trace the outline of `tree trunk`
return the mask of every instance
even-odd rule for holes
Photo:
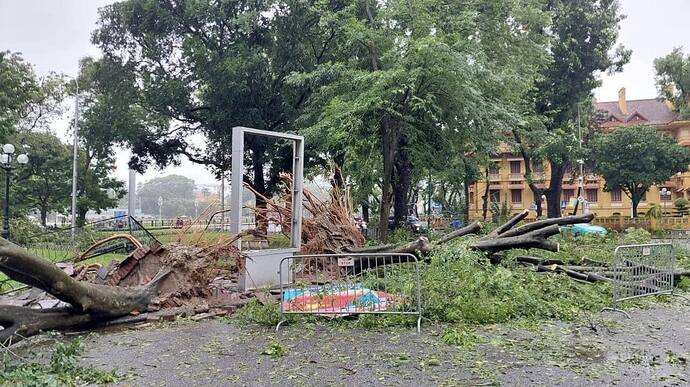
[[[4,329],[0,330],[0,343],[5,343],[9,340],[15,341],[44,329],[53,329],[80,325],[102,320],[107,320],[126,315],[133,312],[144,312],[151,303],[156,293],[159,282],[168,275],[169,271],[159,272],[146,286],[128,288],[99,285],[75,280],[51,262],[36,256],[4,239],[0,238],[0,270],[11,279],[42,290],[62,301],[70,304],[71,308],[59,308],[38,311],[27,308],[7,306],[0,306],[0,324]]]
[[[85,225],[86,221],[86,215],[88,211],[88,208],[84,208],[78,205],[77,210],[77,220],[76,224],[78,227],[82,227]]]
[[[565,163],[560,163],[550,162],[551,169],[550,174],[550,182],[548,190],[545,193],[547,201],[547,213],[549,218],[557,218],[561,216],[560,202],[562,190],[562,184],[563,178],[567,164]]]
[[[395,175],[396,173],[395,186],[393,191],[394,201],[394,228],[404,225],[407,217],[409,215],[408,194],[411,184],[412,165],[410,159],[404,134],[399,136],[398,150],[395,159]]]
[[[332,181],[332,185],[342,188],[344,187],[344,181],[342,173],[342,169],[345,161],[345,156],[344,152],[339,152],[335,154],[333,159],[334,163],[334,168]]]
[[[40,210],[40,217],[41,225],[45,228],[47,225],[47,212],[48,212],[46,207],[42,206]]]
[[[486,181],[485,191],[482,197],[483,202],[482,205],[482,220],[486,222],[488,207],[488,203],[490,191],[489,169],[487,167],[485,174],[485,183]]]
[[[471,206],[470,200],[470,196],[469,187],[472,183],[469,179],[465,179],[463,186],[464,201],[464,205],[462,214],[464,218],[462,222],[468,223],[470,218],[469,212],[470,204]]]
[[[368,203],[363,203],[362,206],[362,217],[365,222],[369,223],[369,207]]]
[[[387,242],[388,232],[388,218],[390,214],[391,202],[391,194],[394,160],[397,149],[398,139],[398,128],[391,120],[387,113],[384,113],[381,121],[383,160],[383,182],[379,221],[380,238],[383,242]]]

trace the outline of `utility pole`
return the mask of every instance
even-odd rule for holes
[[[130,169],[129,172],[128,198],[128,215],[129,217],[128,221],[130,232],[132,227],[131,224],[135,214],[136,200],[136,172],[132,169]]]
[[[78,146],[79,114],[79,96],[78,73],[75,79],[74,78],[76,87],[75,100],[74,134],[73,145],[73,162],[72,185],[72,210],[71,235],[73,241],[75,237],[77,205],[77,188],[78,166]]]
[[[225,230],[224,226],[225,210],[225,174],[226,173],[222,172],[221,175],[220,199],[221,205],[221,227],[221,231]]]

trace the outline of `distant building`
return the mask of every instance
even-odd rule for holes
[[[618,101],[598,102],[594,105],[604,119],[600,125],[603,130],[614,130],[619,127],[641,124],[650,125],[673,136],[680,145],[690,146],[690,120],[679,120],[670,102],[656,99],[626,100],[625,88],[621,88]],[[527,208],[533,207],[534,197],[524,177],[525,170],[523,158],[518,154],[512,153],[507,145],[502,145],[493,160],[497,167],[489,169],[489,197],[488,214],[491,214],[491,202],[496,202],[499,206],[505,201],[514,212]],[[583,197],[587,202],[588,210],[598,216],[631,216],[631,200],[620,190],[604,192],[604,179],[593,174],[590,168],[585,168]],[[690,198],[690,170],[676,175],[662,185],[651,187],[638,207],[639,215],[643,214],[651,203],[659,203],[669,209],[673,207],[672,201],[678,198]],[[572,211],[578,190],[578,174],[566,173],[563,180],[561,203],[567,213]],[[486,182],[480,181],[470,186],[470,218],[479,219],[482,215],[483,196],[486,188]],[[539,180],[538,186],[548,187],[550,172],[548,162],[532,164],[533,175]],[[664,187],[672,194],[661,196],[660,192]],[[547,202],[543,201],[544,215]],[[530,216],[535,216],[533,211]]]

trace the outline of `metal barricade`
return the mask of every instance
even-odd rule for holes
[[[276,328],[278,330],[286,314],[307,314],[331,316],[338,316],[368,314],[396,314],[417,316],[417,332],[421,331],[421,293],[419,263],[416,257],[411,254],[370,253],[333,254],[303,255],[286,257],[281,260],[279,268],[280,288],[281,292],[280,311],[283,318]]]
[[[686,298],[683,296],[675,293],[674,286],[675,255],[673,245],[669,243],[654,244],[626,245],[616,247],[614,252],[613,273],[613,308],[603,308],[621,312],[630,317],[619,308],[622,301],[647,296],[666,294]]]
[[[690,229],[672,229],[665,231],[665,238],[664,242],[667,242],[673,244],[674,249],[679,249],[677,248],[686,249],[690,249]]]

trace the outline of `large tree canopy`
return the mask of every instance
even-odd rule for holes
[[[683,53],[682,47],[678,47],[666,56],[655,59],[654,64],[656,75],[656,79],[659,96],[672,102],[675,110],[680,113],[681,118],[690,118],[690,56]]]
[[[178,175],[167,175],[152,179],[142,184],[137,191],[137,195],[140,199],[141,209],[144,214],[153,214],[158,215],[160,209],[161,215],[169,218],[182,215],[190,215],[194,214],[194,194],[195,184],[194,180]],[[158,198],[162,198],[162,204],[159,209]]]
[[[664,183],[675,173],[685,171],[690,160],[690,150],[678,144],[672,137],[649,126],[632,126],[615,129],[612,133],[600,134],[593,139],[593,158],[596,171],[606,179],[606,190],[620,189],[631,199],[633,208],[633,216],[637,217],[637,207],[644,194],[652,185]]]
[[[545,194],[547,198],[549,217],[560,217],[560,202],[563,177],[578,153],[577,120],[580,116],[583,128],[592,127],[592,91],[602,83],[599,76],[602,72],[618,72],[629,60],[631,52],[616,44],[619,30],[619,24],[623,17],[617,0],[554,0],[547,3],[547,9],[552,18],[550,25],[544,31],[550,40],[548,47],[552,60],[551,64],[542,68],[540,76],[533,91],[534,115],[521,126],[516,126],[513,131],[518,151],[522,153],[526,167],[526,176],[536,199]],[[549,187],[542,190],[533,179],[531,167],[533,159],[549,161],[550,166]],[[538,206],[540,212],[540,200],[534,200]]]

